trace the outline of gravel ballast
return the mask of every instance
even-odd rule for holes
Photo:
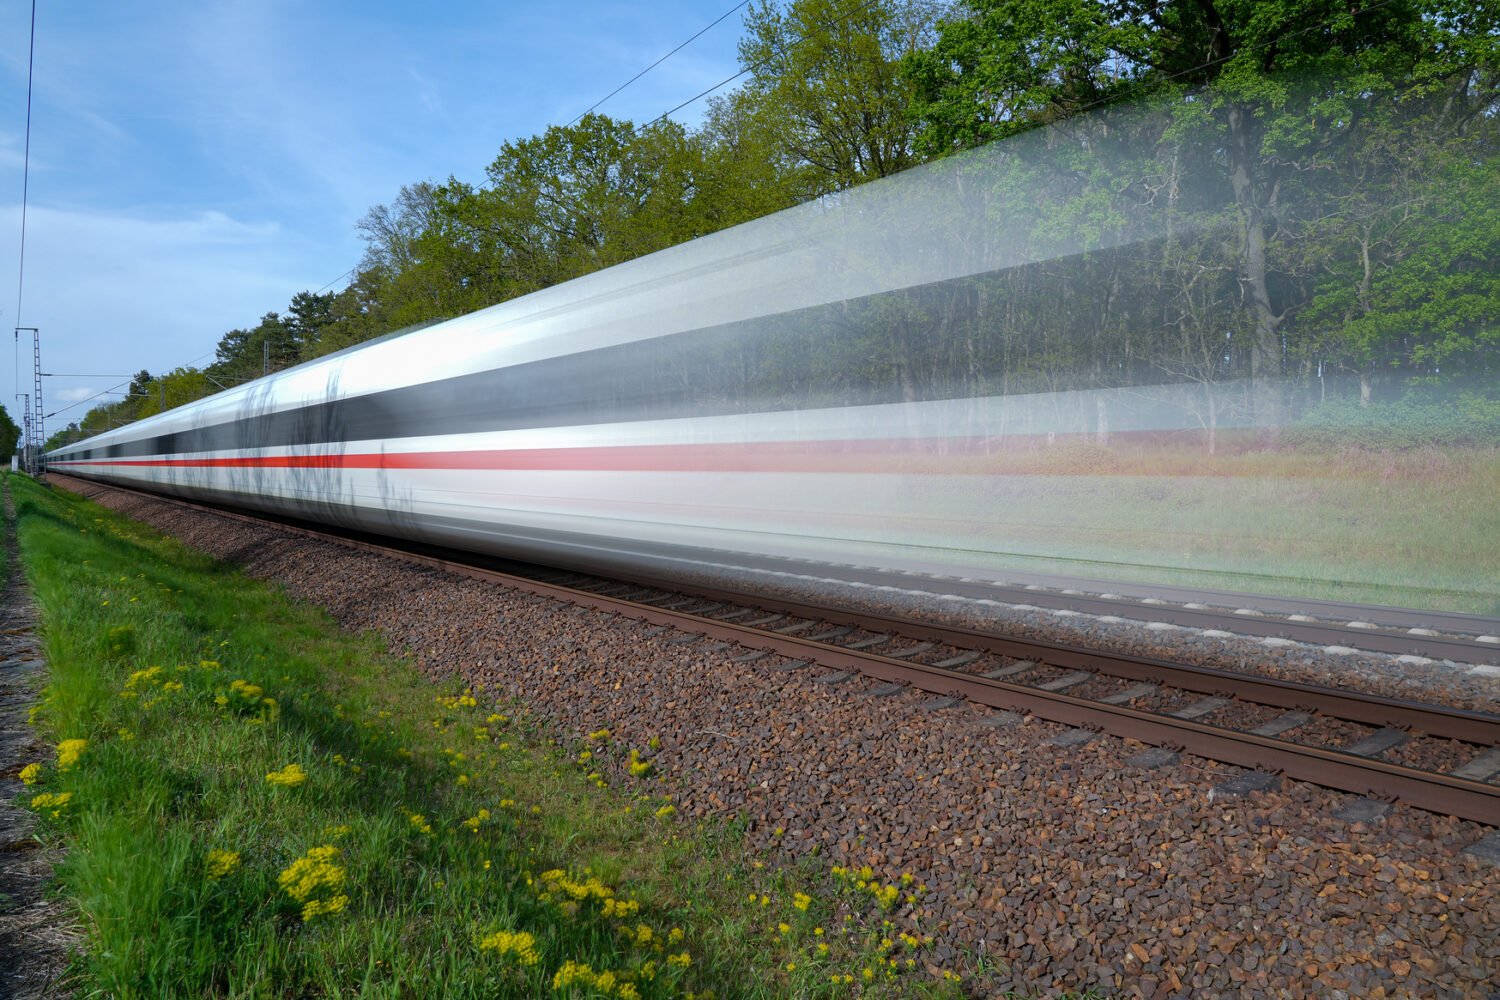
[[[1100,995],[1162,997],[1500,997],[1500,864],[1467,850],[1495,830],[1398,806],[1380,824],[1350,824],[1332,815],[1358,798],[1295,782],[1241,797],[1208,794],[1243,771],[1188,756],[1155,768],[1127,764],[1145,745],[1104,735],[1073,747],[1049,744],[1065,727],[1035,720],[1015,721],[965,703],[939,708],[921,691],[875,696],[879,683],[859,678],[817,684],[824,668],[785,669],[780,656],[733,664],[738,648],[708,651],[672,630],[661,632],[495,586],[155,500],[89,487],[91,498],[286,588],[294,596],[325,608],[348,629],[376,629],[433,677],[459,675],[501,698],[518,698],[570,738],[608,726],[621,747],[662,741],[654,760],[683,815],[745,813],[752,843],[838,864],[873,866],[889,879],[910,871],[930,889],[918,905],[925,925],[949,946],[982,954],[993,973],[976,990],[1044,995],[1093,987]]]

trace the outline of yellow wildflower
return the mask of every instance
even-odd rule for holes
[[[142,684],[155,683],[156,679],[163,673],[163,669],[160,665],[133,672],[128,679],[126,685],[126,690],[135,690]]]
[[[42,768],[39,763],[32,763],[23,768],[20,772],[19,776],[24,785],[30,786],[36,783],[39,779]]]
[[[269,773],[265,776],[267,782],[277,785],[290,788],[299,786],[306,782],[308,776],[299,764],[291,763],[278,771]]]
[[[265,693],[260,686],[252,684],[241,679],[237,679],[230,684],[230,693],[239,697],[248,702],[258,702]]]
[[[305,924],[321,916],[328,915],[340,912],[348,905],[349,896],[341,894],[326,900],[309,900],[304,906],[301,912],[301,918]]]
[[[793,904],[796,909],[803,912],[807,911],[811,903],[811,897],[804,893],[799,892],[794,895]]]
[[[60,771],[71,770],[77,763],[88,744],[87,739],[68,739],[58,744],[58,766]]]
[[[205,877],[210,881],[215,881],[234,872],[240,866],[240,853],[216,849],[209,852],[205,859]]]
[[[306,923],[320,916],[341,912],[349,902],[348,897],[340,892],[346,880],[345,869],[335,863],[341,859],[341,849],[331,846],[313,847],[303,856],[279,874],[278,883],[296,903],[303,904],[302,919]]]
[[[502,930],[483,938],[479,943],[480,950],[493,950],[501,957],[511,957],[519,964],[525,966],[534,966],[540,963],[540,955],[536,949],[534,936],[524,932],[512,932]]]
[[[31,807],[37,811],[50,810],[50,815],[55,819],[60,818],[62,810],[70,804],[72,797],[71,791],[55,794],[45,793],[34,797],[31,801]]]

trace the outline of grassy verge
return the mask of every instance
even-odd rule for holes
[[[22,559],[43,620],[52,682],[34,720],[59,745],[55,763],[24,775],[45,833],[70,843],[58,880],[88,930],[88,946],[77,960],[85,992],[118,996],[607,997],[958,996],[953,972],[933,965],[930,940],[909,914],[921,887],[895,873],[847,872],[747,855],[733,825],[687,824],[677,818],[646,747],[617,747],[604,726],[582,745],[562,746],[520,706],[489,704],[481,692],[435,688],[369,638],[344,634],[320,613],[88,502],[11,475]]]

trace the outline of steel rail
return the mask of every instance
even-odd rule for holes
[[[790,569],[802,574],[820,575],[831,583],[859,583],[927,593],[940,592],[971,600],[988,600],[1025,605],[1046,611],[1071,611],[1089,615],[1160,621],[1187,628],[1220,629],[1251,636],[1282,638],[1318,645],[1342,645],[1368,652],[1401,655],[1412,654],[1470,664],[1489,663],[1500,657],[1500,644],[1478,641],[1478,634],[1500,632],[1500,620],[1474,615],[1464,617],[1464,627],[1475,630],[1473,635],[1442,635],[1436,631],[1442,624],[1440,613],[1410,612],[1410,619],[1434,634],[1413,631],[1390,620],[1397,610],[1351,606],[1342,609],[1341,620],[1296,621],[1284,616],[1315,610],[1332,613],[1329,608],[1297,607],[1296,602],[1278,601],[1298,610],[1271,610],[1248,594],[1237,606],[1258,612],[1252,615],[1215,607],[1186,607],[1178,603],[1119,596],[1105,597],[1079,591],[1032,590],[1014,585],[967,580],[943,575],[859,567],[855,568],[748,557],[744,563],[748,569],[784,574]],[[1371,627],[1353,626],[1348,622],[1366,620]]]
[[[923,580],[936,581],[952,593],[977,594],[1014,603],[1034,603],[1047,599],[1064,608],[1068,601],[1082,602],[1073,607],[1081,611],[1094,601],[1109,602],[1097,604],[1088,613],[1117,613],[1121,607],[1140,614],[1144,605],[1157,611],[1174,609],[1242,624],[1244,619],[1258,617],[1234,614],[1234,608],[1253,608],[1263,613],[1268,624],[1326,626],[1335,634],[1369,634],[1369,629],[1350,629],[1342,623],[1360,619],[1390,632],[1418,627],[1451,632],[1461,641],[1481,650],[1495,651],[1495,644],[1470,642],[1475,635],[1500,632],[1500,616],[1406,608],[1312,598],[1293,598],[1253,593],[1028,572],[1015,574],[1013,580],[986,580],[914,570],[875,570],[875,574],[897,586]],[[872,568],[780,557],[764,557],[765,568],[775,572],[837,571],[855,569],[868,574]],[[1286,620],[1289,615],[1317,615],[1317,621],[1305,623]],[[1191,602],[1207,606],[1198,608],[1183,607]],[[1407,638],[1423,636],[1407,632]],[[1206,623],[1210,617],[1195,619]]]
[[[1246,674],[1046,640],[1014,638],[963,626],[946,625],[896,616],[876,615],[778,597],[755,595],[721,587],[681,586],[674,583],[670,588],[712,600],[752,604],[757,608],[880,632],[895,631],[903,637],[944,643],[966,649],[978,649],[1015,659],[1028,659],[1062,668],[1089,671],[1127,680],[1150,682],[1205,694],[1228,694],[1273,707],[1312,711],[1353,722],[1420,731],[1484,745],[1500,744],[1500,717],[1467,710],[1400,700],[1298,682]],[[619,576],[623,580],[652,586],[642,577]]]
[[[483,568],[450,559],[408,551],[142,491],[55,476],[96,489],[118,490],[332,543],[474,579],[490,582],[609,614],[671,627],[772,653],[1005,710],[1016,711],[1055,722],[1194,753],[1205,758],[1282,774],[1292,778],[1500,827],[1500,786],[1394,764],[1340,751],[1317,748],[997,680],[695,616]],[[1403,707],[1419,709],[1425,718],[1450,720],[1450,727],[1427,731],[1492,746],[1500,735],[1500,718],[1433,706],[1409,706],[1394,700],[1214,671],[1232,694],[1241,694],[1233,685],[1248,681],[1252,687],[1292,687],[1300,698],[1320,693],[1332,710],[1342,703],[1372,701],[1382,708]],[[1078,647],[1025,643],[1059,651],[1047,659],[1048,664],[1094,669],[1090,664],[1102,658],[1129,659]],[[1143,660],[1142,672],[1176,666],[1163,661]],[[890,628],[889,620],[854,614],[856,618]],[[1459,737],[1452,727],[1462,724],[1472,733],[1481,738]],[[1327,712],[1347,718],[1350,708]],[[1307,701],[1292,701],[1287,707],[1306,705]]]

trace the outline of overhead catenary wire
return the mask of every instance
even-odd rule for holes
[[[26,224],[29,192],[29,156],[35,44],[36,0],[32,0],[30,19],[26,115],[23,161],[23,190],[21,204],[20,241],[18,260],[17,301],[15,316],[16,333],[14,339],[14,387],[20,397],[19,356],[19,328],[22,318]]]
[[[31,8],[26,114],[23,160],[23,188],[21,204],[20,241],[18,264],[17,303],[15,317],[15,322],[19,327],[22,317],[22,305],[24,282],[24,268],[27,209],[29,194],[29,150],[32,104],[35,39],[36,7],[36,0],[33,0]]]
[[[785,54],[786,49],[811,37],[811,32],[798,38],[770,56],[737,72],[661,114],[647,124],[646,128],[660,123],[676,112],[711,94],[738,79],[747,75],[754,73],[778,57]],[[824,30],[842,24],[871,7],[877,0],[866,0],[862,4],[836,20],[817,26]]]
[[[319,294],[344,278],[354,274],[357,268],[350,268],[318,288],[312,293],[315,295]]]
[[[106,389],[62,407],[46,415],[48,418],[59,415],[69,410],[106,395],[114,394],[120,385],[126,385],[137,376],[127,376]],[[99,378],[120,378],[119,376],[108,374],[91,375],[81,374],[53,373],[42,373],[48,377]],[[201,354],[178,368],[188,368],[215,352],[210,351]]]
[[[571,126],[631,85],[740,9],[748,5],[749,0],[742,0],[733,7],[726,11],[709,24],[651,64],[571,120],[567,126]]]

